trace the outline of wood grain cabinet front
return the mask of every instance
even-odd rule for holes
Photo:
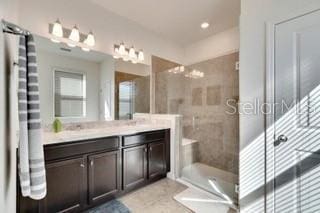
[[[120,150],[115,151],[97,154],[91,155],[88,157],[88,161],[89,193],[89,200],[90,204],[98,202],[102,200],[114,198],[120,190]]]
[[[50,213],[61,212],[78,212],[83,208],[86,201],[86,169],[86,159],[81,157],[82,158],[78,158],[56,162],[46,164],[47,188],[47,193],[46,198],[40,201],[40,212]]]
[[[126,190],[130,190],[138,187],[146,183],[147,177],[147,145],[142,145],[140,146],[139,146],[128,148],[123,149],[123,189]]]
[[[149,145],[148,154],[149,152],[148,161],[148,178],[151,179],[156,179],[166,175],[166,145],[164,140],[160,140],[162,141],[150,143]]]

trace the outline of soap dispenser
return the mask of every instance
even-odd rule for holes
[[[62,131],[62,125],[61,121],[57,118],[56,118],[53,123],[53,129],[55,133],[58,133]]]

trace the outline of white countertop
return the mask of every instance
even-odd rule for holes
[[[68,142],[80,140],[84,140],[98,138],[113,136],[125,135],[129,135],[138,133],[143,132],[159,130],[164,129],[168,129],[169,127],[162,125],[153,125],[149,124],[151,125],[143,125],[123,126],[103,128],[89,129],[85,129],[70,131],[63,131],[58,133],[50,132],[45,132],[43,133],[43,137],[44,145],[46,145],[58,143]]]

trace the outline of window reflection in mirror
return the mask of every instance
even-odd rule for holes
[[[122,120],[131,119],[134,112],[134,94],[135,86],[133,81],[125,81],[119,83],[119,119]]]
[[[148,66],[140,64],[132,64],[128,62],[120,61],[116,61],[115,84],[115,118],[121,120],[132,119],[133,113],[150,113],[150,71]]]
[[[60,69],[56,69],[54,72],[54,86],[55,96],[54,94],[55,100],[54,102],[55,106],[55,117],[85,117],[86,113],[86,79],[85,74],[68,72],[64,71],[60,71]]]

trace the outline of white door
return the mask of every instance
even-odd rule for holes
[[[274,211],[282,213],[288,212],[320,212],[320,11],[316,11],[275,25],[274,38],[274,102],[276,103],[274,115],[274,147],[273,154],[274,176],[273,193]]]

